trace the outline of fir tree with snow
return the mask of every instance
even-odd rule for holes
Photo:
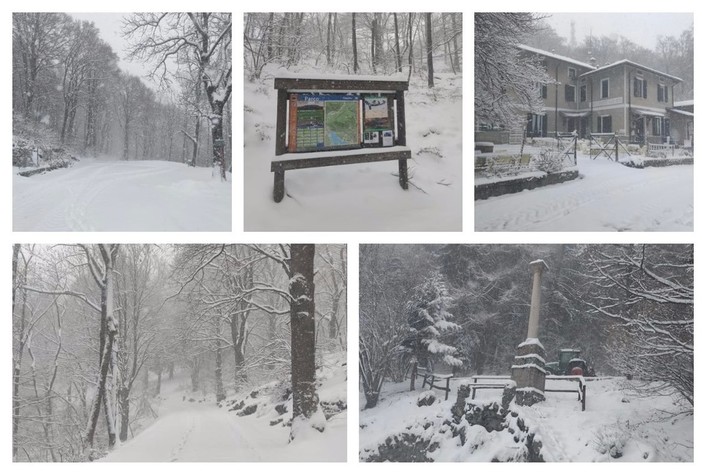
[[[425,281],[415,288],[413,295],[406,305],[406,313],[412,336],[406,340],[406,345],[420,366],[430,369],[434,367],[434,363],[441,362],[449,366],[453,367],[462,365],[462,361],[454,356],[458,349],[441,341],[449,334],[459,329],[458,325],[451,321],[453,317],[449,310],[452,300],[443,277],[439,272],[432,272]]]

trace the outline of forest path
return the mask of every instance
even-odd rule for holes
[[[597,231],[691,231],[693,223],[693,196],[692,165],[682,165],[658,168],[634,169],[601,158],[594,160],[582,156],[577,166],[584,178],[533,190],[475,201],[475,231],[576,231],[580,230]]]
[[[234,416],[210,402],[196,402],[182,401],[175,394],[165,402],[162,408],[162,415],[146,429],[110,453],[101,462],[185,462],[206,461],[211,462],[234,461],[261,461],[261,456],[255,448],[265,448],[259,441],[253,442],[247,438],[256,438],[258,432],[254,430],[240,418]]]
[[[231,229],[231,183],[222,181],[212,175],[211,169],[187,167],[183,164],[163,161],[102,161],[91,159],[83,159],[71,168],[58,170],[31,177],[22,177],[15,175],[13,187],[13,230],[18,231],[226,231]]]

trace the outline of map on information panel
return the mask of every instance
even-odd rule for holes
[[[296,93],[290,95],[290,114],[288,148],[290,152],[312,151],[360,146],[359,127],[360,123],[359,104],[360,97],[356,94],[312,94]]]

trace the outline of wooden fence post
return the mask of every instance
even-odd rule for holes
[[[276,132],[275,147],[275,155],[277,156],[286,153],[286,143],[285,145],[287,122],[287,90],[283,89],[278,89],[277,100]]]
[[[417,374],[417,369],[418,363],[415,361],[413,364],[411,374],[410,391],[416,390],[415,389],[415,382]]]

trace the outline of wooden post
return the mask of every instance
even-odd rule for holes
[[[277,106],[276,124],[275,155],[283,155],[287,150],[285,140],[286,136],[287,116],[287,90],[283,89],[278,89]],[[276,173],[276,179],[277,177],[277,171]]]
[[[418,362],[415,361],[413,364],[411,374],[410,391],[416,390],[415,389],[415,382],[417,374],[417,370]]]
[[[406,146],[406,133],[405,114],[404,91],[396,91],[397,109],[397,129],[398,131],[397,144],[402,146]]]
[[[403,190],[408,190],[408,180],[407,163],[407,159],[398,159],[399,167],[399,182]]]
[[[274,171],[274,190],[273,197],[275,202],[278,203],[284,198],[284,178],[285,170],[281,168]]]
[[[583,385],[582,394],[582,411],[585,411],[586,407],[586,385]]]
[[[575,135],[574,144],[574,165],[577,165],[577,144],[578,134],[576,131]]]
[[[619,142],[617,136],[615,132],[614,136],[615,154],[615,161],[617,162],[619,161],[618,142]]]
[[[449,396],[450,388],[450,378],[452,377],[447,377],[446,382],[446,389],[445,400],[448,400]]]

